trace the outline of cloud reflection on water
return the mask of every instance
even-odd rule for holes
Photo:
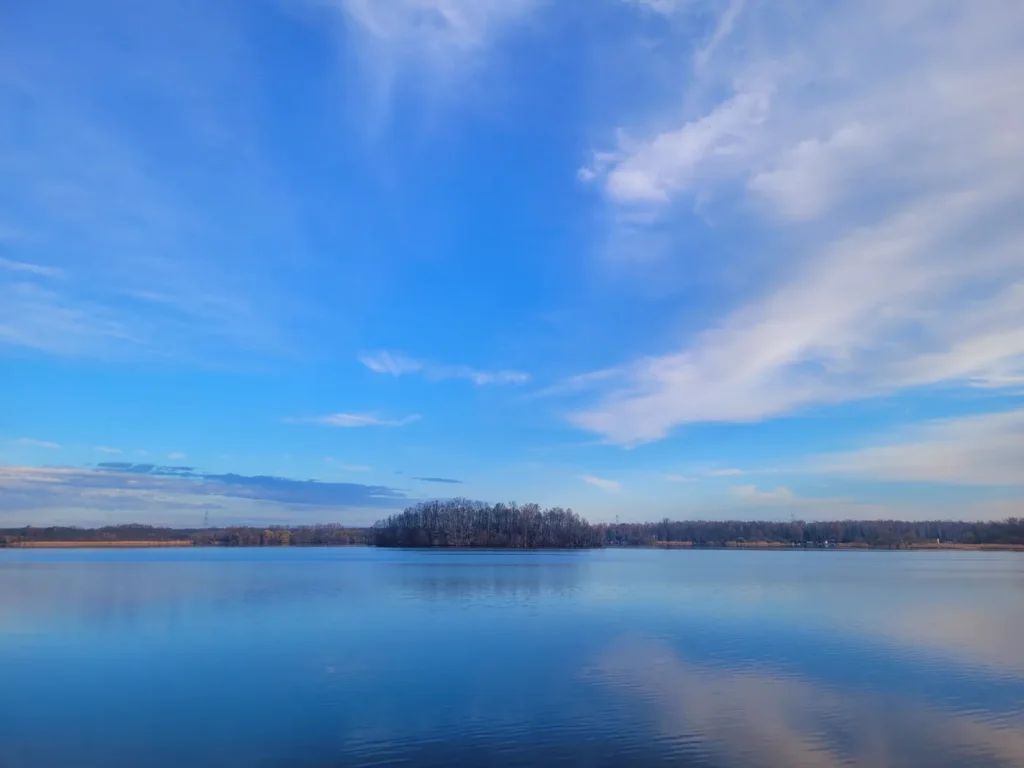
[[[713,755],[730,764],[749,766],[785,765],[803,768],[831,768],[839,766],[942,765],[1024,765],[1024,715],[936,708],[897,694],[841,690],[790,674],[779,674],[766,667],[728,668],[693,663],[685,659],[666,641],[636,637],[615,641],[585,672],[585,677],[626,696],[646,703],[661,739],[682,744],[698,740]]]

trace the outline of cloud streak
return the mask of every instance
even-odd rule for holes
[[[373,470],[371,466],[339,463],[332,457],[326,457],[325,462],[334,466],[338,469],[344,472],[369,472]]]
[[[637,233],[691,221],[698,201],[734,226],[770,233],[779,250],[750,254],[750,262],[771,257],[776,268],[762,285],[679,347],[601,372],[589,402],[569,410],[570,423],[626,446],[661,439],[679,425],[698,422],[754,422],[789,414],[812,405],[837,403],[935,384],[999,387],[1015,384],[1024,372],[1024,264],[1019,251],[1024,222],[1012,213],[1024,203],[1024,146],[1013,138],[1024,132],[1024,103],[1011,96],[1024,59],[1016,31],[1024,25],[1024,12],[1016,2],[965,5],[948,15],[933,14],[928,3],[911,3],[897,12],[885,2],[832,5],[829,12],[800,22],[781,48],[757,35],[775,9],[749,7],[731,22],[737,45],[718,52],[690,90],[697,94],[716,93],[728,82],[733,92],[724,98],[682,108],[692,114],[678,126],[637,138],[624,129],[614,149],[597,151],[580,178],[601,190],[612,225]],[[865,62],[851,71],[846,61]]]
[[[60,450],[62,446],[54,442],[32,438],[24,437],[18,440],[18,444],[23,446],[37,448],[41,448],[53,450]]]
[[[583,475],[579,477],[583,482],[603,490],[616,492],[620,491],[622,487],[620,482],[591,475]]]
[[[305,418],[292,418],[284,420],[291,423],[310,423],[341,428],[386,427],[399,427],[411,424],[420,420],[422,416],[414,414],[396,419],[383,418],[373,414],[361,413],[336,413],[322,416]]]
[[[884,444],[847,452],[827,455],[814,459],[811,464],[816,471],[888,481],[942,483],[966,485],[1024,486],[1024,409],[1002,412],[936,420],[900,430],[884,439]]]
[[[72,521],[85,515],[90,520],[150,522],[153,518],[166,520],[192,514],[207,507],[230,510],[234,519],[258,519],[270,514],[279,519],[337,519],[353,510],[389,509],[404,506],[408,500],[405,492],[385,486],[294,479],[272,476],[201,472],[194,467],[123,462],[104,462],[91,469],[0,466],[0,520],[21,520],[34,523],[58,520]]]
[[[20,130],[6,133],[2,148],[4,224],[17,231],[0,263],[0,342],[56,355],[105,359],[143,357],[219,361],[248,352],[282,350],[287,285],[276,268],[300,250],[287,221],[290,202],[272,180],[270,149],[262,143],[255,115],[266,106],[249,80],[256,72],[243,31],[243,8],[158,4],[145,10],[102,0],[86,9],[69,5],[56,17],[41,8],[30,8],[0,28],[0,68],[11,75],[0,82],[0,114],[18,115]],[[123,106],[139,97],[148,107],[139,114]],[[251,254],[264,250],[258,270]]]
[[[773,490],[763,491],[759,490],[755,485],[743,485],[733,489],[734,494],[742,500],[751,502],[773,504],[777,503],[784,504],[793,504],[797,499],[796,495],[788,488],[781,486],[777,487]]]
[[[528,14],[538,3],[534,0],[392,0],[384,4],[373,0],[334,0],[333,5],[341,11],[351,31],[360,34],[367,47],[366,53],[383,76],[393,77],[398,71],[409,69],[419,75],[452,76],[457,65],[483,51],[510,25]]]
[[[47,266],[14,260],[0,257],[0,269],[18,273],[23,273],[35,276],[53,278],[58,278],[62,277],[66,274],[64,270],[56,267]]]
[[[397,378],[405,375],[416,374],[435,381],[455,379],[463,379],[480,386],[495,384],[523,384],[529,381],[529,375],[523,372],[507,370],[491,371],[484,371],[461,365],[444,365],[410,358],[399,353],[379,351],[372,353],[364,353],[359,357],[364,366],[375,373],[390,375]]]

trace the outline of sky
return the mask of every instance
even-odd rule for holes
[[[1016,0],[837,0],[177,0],[39,0],[0,8],[0,526],[134,522],[179,525],[368,523],[423,499],[454,497],[570,507],[593,521],[674,519],[997,519],[1024,514],[1024,39],[1024,5]]]

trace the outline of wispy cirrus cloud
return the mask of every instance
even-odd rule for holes
[[[94,450],[101,453],[110,454],[120,454],[123,452],[121,449],[105,446],[95,446]]]
[[[174,522],[197,526],[204,509],[213,508],[236,524],[270,519],[280,522],[341,521],[352,514],[363,515],[356,523],[371,522],[376,510],[402,507],[408,499],[404,492],[383,486],[225,473],[206,473],[194,467],[123,462],[104,462],[91,469],[52,467],[0,466],[0,525],[63,521],[67,523]]]
[[[55,442],[49,441],[26,437],[22,437],[17,441],[20,445],[28,447],[41,448],[55,450],[61,449],[61,445]]]
[[[52,354],[73,356],[92,355],[104,356],[115,348],[123,350],[142,343],[138,327],[133,328],[118,312],[103,304],[73,296],[65,291],[26,281],[5,281],[0,278],[0,343],[32,349]]]
[[[360,355],[360,362],[371,371],[396,377],[412,374],[420,375],[430,380],[436,381],[454,379],[463,379],[478,385],[503,384],[523,384],[529,381],[529,375],[523,372],[506,370],[486,371],[462,365],[447,365],[411,358],[396,352],[379,351]]]
[[[1017,410],[934,420],[898,429],[879,439],[882,444],[851,451],[820,456],[812,459],[811,466],[816,471],[887,481],[943,483],[966,485],[1024,486],[1024,410]]]
[[[419,421],[422,417],[416,414],[409,415],[401,418],[393,419],[384,418],[374,414],[362,413],[336,413],[321,416],[302,418],[290,418],[284,420],[291,423],[310,423],[343,428],[380,427],[399,427],[408,425]]]
[[[715,53],[694,70],[687,102],[670,105],[656,130],[642,124],[621,128],[613,147],[598,149],[579,177],[599,189],[623,259],[635,252],[637,269],[653,269],[644,237],[654,231],[670,240],[660,258],[671,259],[673,227],[700,225],[695,209],[713,210],[716,221],[751,232],[752,253],[734,263],[731,276],[770,260],[774,268],[736,294],[729,309],[674,348],[606,370],[590,386],[593,397],[567,414],[572,424],[627,446],[663,438],[679,425],[697,422],[753,422],[788,414],[812,405],[836,403],[940,383],[956,386],[1015,386],[1024,369],[1024,262],[1019,255],[1024,223],[1010,212],[1024,204],[1024,147],[1013,138],[1024,131],[1024,103],[1012,97],[1024,59],[1018,32],[1024,25],[1022,6],[1009,0],[959,6],[950,14],[936,14],[928,1],[899,6],[874,0],[830,5],[823,13],[787,15],[754,3],[721,18]],[[701,46],[687,36],[687,25],[665,25],[664,47],[684,66]],[[661,11],[695,13],[689,4],[654,3]],[[780,23],[784,34],[764,36],[763,29]],[[722,15],[739,6],[720,4]]]
[[[341,463],[332,457],[325,457],[324,462],[331,465],[343,472],[369,472],[373,470],[373,467],[366,465],[361,465]]]
[[[877,519],[892,515],[892,510],[878,505],[859,503],[848,497],[819,497],[802,495],[785,486],[764,489],[751,484],[732,487],[731,492],[737,511],[747,517],[760,517],[765,514],[776,519],[788,513],[798,514],[802,517],[816,520],[855,519]],[[918,516],[921,510],[907,510],[903,513]],[[761,509],[771,510],[762,514]]]
[[[423,76],[425,67],[431,74],[453,75],[458,66],[483,51],[512,24],[521,19],[539,5],[539,0],[393,0],[384,4],[373,0],[333,0],[332,5],[341,12],[352,30],[364,36],[367,52],[385,75],[393,77],[401,70],[409,68]]]
[[[621,490],[622,486],[620,482],[591,475],[581,475],[579,479],[588,484],[603,490],[616,492]]]
[[[775,489],[762,491],[756,485],[744,485],[733,488],[733,492],[737,497],[746,501],[751,501],[763,503],[793,503],[797,499],[796,495],[788,488],[783,486],[776,487]]]
[[[671,473],[669,474],[663,474],[662,479],[667,482],[676,483],[686,483],[697,482],[696,478],[691,477],[678,474]]]
[[[26,262],[0,257],[0,270],[5,270],[9,272],[22,273],[40,277],[59,278],[65,276],[65,271],[59,268]]]
[[[279,263],[272,254],[297,251],[287,220],[289,205],[270,178],[273,174],[253,116],[264,92],[247,82],[256,71],[239,6],[182,6],[158,0],[144,12],[111,0],[99,0],[87,9],[67,5],[57,17],[40,7],[27,8],[0,28],[0,115],[18,115],[20,130],[5,133],[0,159],[5,171],[0,197],[6,223],[19,232],[6,245],[0,268],[0,343],[62,356],[191,358],[247,352],[281,350],[283,281],[274,281],[275,301],[257,301],[271,293],[267,276]],[[250,257],[258,241],[273,242],[258,270]],[[138,98],[149,105],[143,114],[123,109]],[[258,211],[247,227],[233,226]]]

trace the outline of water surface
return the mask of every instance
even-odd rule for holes
[[[921,766],[1024,766],[1024,555],[1014,553],[930,552],[787,552],[610,550],[586,552],[463,552],[296,548],[292,549],[86,550],[0,550],[0,766],[289,766],[448,765]]]

